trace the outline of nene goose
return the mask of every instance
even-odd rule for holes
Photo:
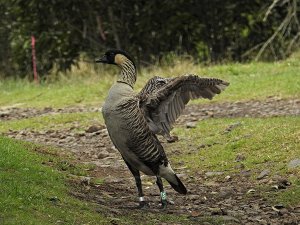
[[[157,134],[163,135],[167,139],[171,139],[170,132],[173,124],[183,110],[190,99],[203,98],[212,99],[215,94],[219,94],[230,84],[222,80],[211,78],[201,78],[195,75],[189,75],[172,78],[168,78],[154,77],[150,79],[140,93],[136,94],[133,89],[137,76],[136,67],[132,59],[127,52],[120,50],[108,50],[101,59],[96,59],[96,62],[116,65],[120,67],[121,71],[117,81],[110,89],[102,109],[103,116],[112,142],[119,151],[128,167],[135,179],[139,198],[139,207],[149,207],[144,198],[140,176],[140,171],[147,175],[156,176],[156,182],[160,190],[161,202],[163,208],[167,208],[167,201],[161,177],[166,179],[173,188],[179,193],[186,194],[187,190],[183,184],[172,169],[162,146],[156,135]]]

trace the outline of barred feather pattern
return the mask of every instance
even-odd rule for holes
[[[148,95],[156,91],[157,91],[168,83],[175,79],[173,78],[164,78],[157,76],[152,77],[154,78],[149,79],[145,86],[143,88],[140,92],[139,94],[142,95]]]
[[[133,88],[134,85],[136,81],[137,77],[136,73],[136,69],[132,61],[127,58],[119,65],[121,68],[121,72],[118,78],[118,82],[122,82],[127,84],[129,85]]]
[[[162,146],[156,136],[150,130],[147,123],[146,119],[143,114],[139,106],[139,98],[127,98],[118,106],[117,111],[121,114],[124,119],[124,123],[121,125],[121,129],[128,130],[129,138],[126,144],[130,150],[134,152],[136,156],[156,174],[158,173],[158,166],[163,164],[163,165],[167,166],[168,162],[166,155]]]
[[[168,139],[170,136],[170,131],[173,127],[173,125],[184,109],[186,104],[192,99],[203,98],[212,99],[216,94],[220,94],[229,84],[228,82],[214,78],[202,78],[195,75],[186,75],[181,77],[171,78],[167,78],[155,77],[149,80],[146,85],[139,94],[140,106],[146,117],[150,128],[154,133],[163,135]]]

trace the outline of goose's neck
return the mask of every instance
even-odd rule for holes
[[[132,87],[132,89],[136,81],[137,76],[136,71],[136,69],[132,61],[128,59],[126,60],[124,60],[122,64],[119,65],[121,69],[121,72],[119,76],[117,81],[120,82],[125,83]]]

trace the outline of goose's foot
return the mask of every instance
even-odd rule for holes
[[[142,209],[146,209],[150,208],[149,203],[145,201],[140,201],[139,203],[139,207],[137,208]]]
[[[167,208],[168,202],[165,198],[165,200],[161,200],[161,209],[166,210]]]
[[[166,193],[167,192],[163,191],[160,193],[161,199],[161,208],[163,209],[167,209],[167,205],[168,205]]]

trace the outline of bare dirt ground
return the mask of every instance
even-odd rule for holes
[[[255,182],[249,180],[250,172],[241,167],[239,173],[228,176],[222,173],[200,173],[192,176],[186,173],[184,165],[175,165],[175,169],[189,190],[188,194],[184,196],[177,194],[166,184],[166,190],[171,203],[166,211],[162,212],[159,207],[159,192],[154,179],[144,176],[142,177],[146,198],[151,207],[145,211],[154,214],[158,213],[182,214],[187,216],[186,224],[215,224],[210,218],[221,219],[228,224],[300,224],[300,205],[295,207],[268,204],[265,192],[279,192],[284,191],[292,185],[285,177],[263,177]],[[140,210],[135,209],[137,205],[137,196],[134,179],[129,172],[117,150],[113,146],[109,139],[107,131],[104,125],[98,124],[86,128],[86,132],[78,132],[78,122],[68,129],[37,131],[29,130],[15,131],[11,130],[4,135],[15,138],[58,147],[74,154],[79,162],[96,164],[95,168],[90,172],[90,176],[104,178],[104,185],[92,183],[89,177],[84,177],[74,182],[75,187],[71,194],[79,198],[98,203],[98,211],[116,219],[111,223],[119,224],[118,216],[131,214],[132,215],[140,213]],[[244,102],[189,105],[178,121],[178,126],[210,117],[259,117],[300,115],[300,99],[285,99],[271,98],[265,101],[252,101]],[[5,108],[0,109],[0,120],[12,120],[58,113],[91,112],[100,111],[96,108],[73,107],[75,108],[56,109],[50,108],[41,109]],[[255,188],[261,184],[268,186],[267,190],[260,190]],[[177,154],[171,151],[167,155]],[[164,146],[169,144],[164,142]],[[142,221],[137,221],[138,225]]]

